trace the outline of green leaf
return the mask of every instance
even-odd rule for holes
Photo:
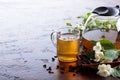
[[[67,26],[71,26],[73,25],[69,22],[67,22],[66,24]]]
[[[120,66],[119,66],[115,68],[114,67],[114,72],[112,74],[113,77],[120,77]]]
[[[97,42],[98,41],[91,40],[91,43],[95,46]]]
[[[118,55],[119,57],[120,55],[120,50],[117,51]]]
[[[115,49],[115,45],[110,41],[108,40],[99,40],[102,46],[105,50],[109,50],[107,49],[111,50],[109,49]]]
[[[92,13],[87,13],[87,17],[89,17],[91,14]]]
[[[113,50],[108,50],[106,51],[105,51],[103,59],[103,61],[105,61],[109,62],[110,61],[111,62],[116,59],[118,58],[118,54],[117,51]]]

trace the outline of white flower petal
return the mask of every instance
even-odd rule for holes
[[[105,77],[110,76],[110,73],[106,70],[102,71],[98,71],[97,74],[100,76]]]
[[[103,65],[99,65],[98,68],[99,72],[98,70],[97,74],[104,77],[110,76],[114,71],[113,67],[112,69],[111,66],[112,65],[101,64]]]
[[[97,41],[96,46],[93,46],[93,50],[96,51],[101,51],[102,49],[100,42],[98,42]]]
[[[104,56],[103,52],[95,52],[95,60],[93,61],[99,62],[103,57]]]
[[[100,42],[97,42],[96,45],[97,46],[101,45]]]

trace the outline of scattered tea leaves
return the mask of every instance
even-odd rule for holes
[[[49,71],[48,72],[48,73],[53,74],[55,72]]]
[[[43,66],[43,68],[46,68],[47,67],[45,63]]]
[[[69,66],[69,72],[74,72],[76,69],[77,68],[73,66]]]
[[[52,62],[56,61],[55,60],[55,58],[52,58]]]
[[[58,66],[57,64],[56,69],[59,69],[59,65]]]
[[[61,72],[62,71],[65,71],[65,68],[64,67],[60,67]]]
[[[54,58],[57,58],[57,56],[54,56]]]
[[[52,70],[50,66],[47,70],[47,71],[51,71]]]

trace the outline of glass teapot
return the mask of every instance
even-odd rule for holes
[[[115,24],[119,22],[120,22],[119,15],[120,17],[120,11],[119,6],[113,7],[107,7],[101,6],[103,7],[99,7],[93,10],[90,16],[89,15],[85,23],[84,24],[84,28],[82,36],[83,52],[87,52],[92,51],[93,47],[93,44],[91,44],[91,40],[98,41],[98,40],[107,39],[113,42],[114,44],[115,42],[115,45],[116,49],[120,49],[120,39],[118,39],[120,35],[120,33],[118,29],[119,29],[120,27],[120,25],[118,26]],[[119,27],[119,28],[116,28],[118,27]]]

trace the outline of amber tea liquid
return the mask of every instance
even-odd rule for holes
[[[63,34],[59,34],[61,35],[57,38],[57,51],[58,59],[63,62],[70,62],[75,61],[78,59],[76,57],[79,53],[79,45],[80,43],[79,36],[72,33],[67,33]]]

